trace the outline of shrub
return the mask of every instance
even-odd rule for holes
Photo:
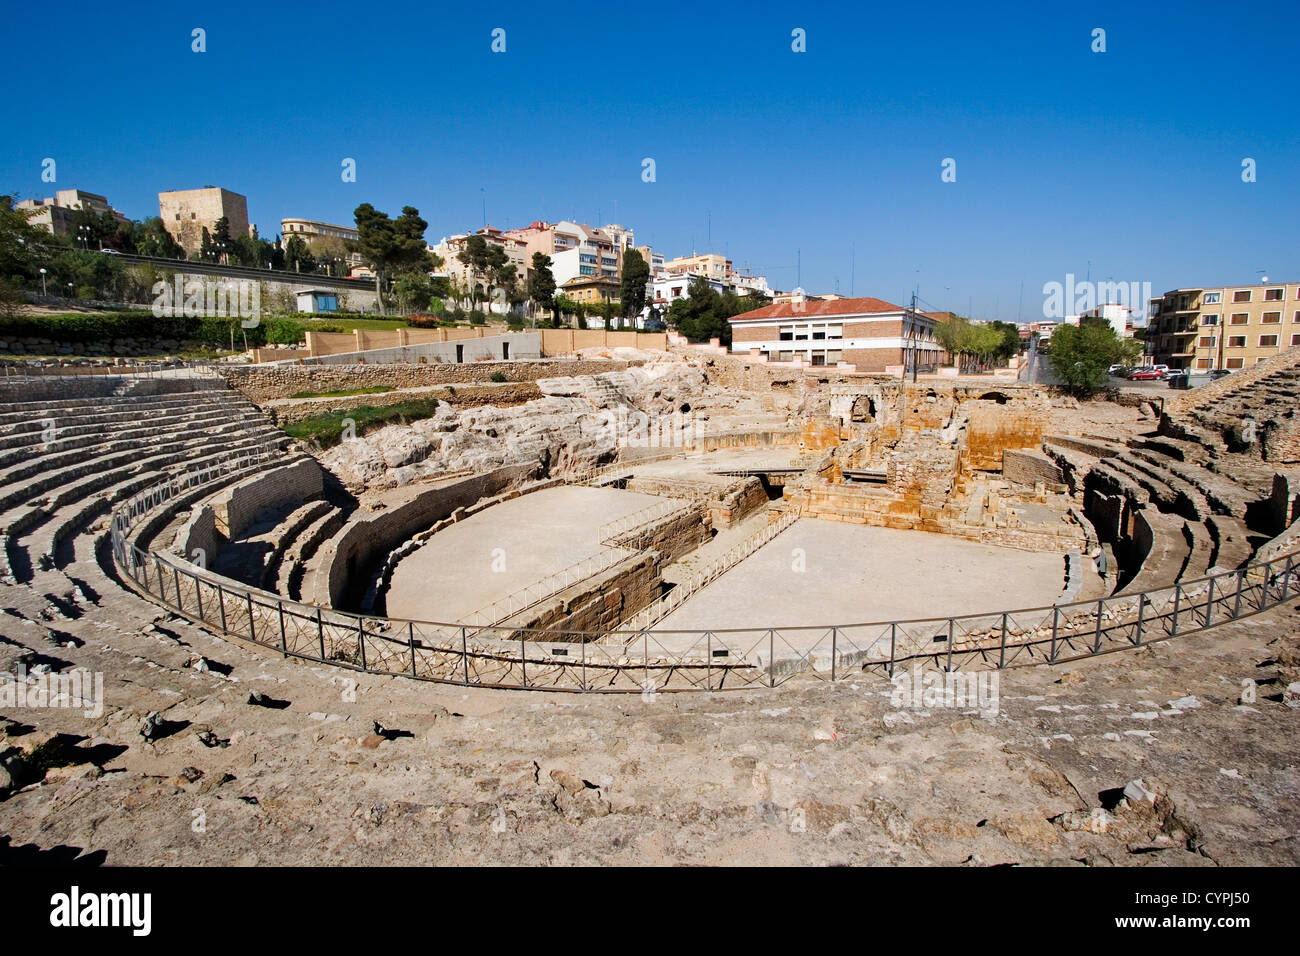
[[[480,310],[474,309],[469,314],[469,321],[471,325],[486,325],[486,315]]]
[[[500,371],[494,371],[489,378],[490,381],[496,383],[503,383],[507,381],[505,374]]]

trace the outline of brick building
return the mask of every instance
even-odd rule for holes
[[[910,366],[915,354],[921,368],[937,366],[947,357],[935,337],[937,318],[875,298],[843,298],[820,301],[798,296],[789,301],[744,313],[731,319],[733,353],[753,355],[774,362],[798,362],[814,366],[850,365],[860,371],[883,372],[891,367]]]

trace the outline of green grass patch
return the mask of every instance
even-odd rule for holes
[[[408,327],[409,323],[403,317],[385,318],[372,317],[366,318],[341,315],[337,317],[323,318],[304,318],[299,320],[304,330],[322,332],[348,332],[358,329],[364,330],[387,331]]]
[[[290,398],[297,399],[326,398],[343,397],[359,395],[381,394],[393,391],[393,387],[381,385],[372,386],[350,389],[320,392],[301,392],[293,394]]]
[[[431,417],[437,413],[438,399],[421,399],[381,407],[364,405],[283,425],[283,429],[291,438],[312,444],[323,450],[338,444],[342,440],[346,421],[350,420],[354,423],[355,435],[359,437],[369,431],[391,424],[401,424]]]

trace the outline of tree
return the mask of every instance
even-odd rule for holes
[[[316,262],[306,243],[301,237],[295,235],[290,237],[284,248],[285,267],[291,271],[300,272],[313,272],[316,267]]]
[[[556,284],[552,270],[552,258],[542,252],[537,252],[532,255],[531,274],[528,280],[528,298],[533,304],[534,318],[538,307],[554,313]]]
[[[1108,368],[1114,364],[1133,359],[1138,343],[1119,337],[1108,322],[1083,320],[1079,325],[1060,325],[1054,331],[1048,349],[1049,358],[1055,371],[1070,391],[1085,398],[1108,381]]]
[[[688,295],[674,302],[668,311],[667,322],[691,340],[700,341],[716,338],[725,346],[731,343],[731,325],[729,319],[769,304],[770,300],[758,293],[752,292],[742,296],[731,290],[720,293],[713,289],[708,280],[701,276],[693,276],[688,286]]]
[[[620,280],[620,295],[623,315],[629,317],[637,316],[644,309],[646,298],[646,289],[650,276],[650,269],[644,258],[637,249],[628,249],[624,253],[622,261],[622,274]]]
[[[376,292],[381,312],[385,310],[384,287],[390,276],[405,271],[423,267],[426,272],[433,265],[424,238],[427,222],[420,217],[418,209],[410,206],[403,207],[401,215],[394,220],[368,203],[363,203],[355,209],[354,217],[359,236],[356,248],[375,273]]]

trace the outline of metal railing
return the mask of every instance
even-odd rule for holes
[[[818,626],[700,630],[622,630],[613,634],[561,629],[527,629],[388,619],[325,609],[293,601],[216,576],[168,553],[142,550],[128,539],[135,521],[190,489],[277,453],[238,455],[201,471],[178,476],[137,495],[113,512],[112,553],[120,574],[151,599],[221,635],[245,641],[293,658],[337,665],[368,672],[474,686],[584,692],[712,691],[781,684],[797,675],[831,681],[868,671],[892,676],[899,664],[914,662],[950,670],[1064,662],[1172,639],[1256,614],[1295,598],[1300,575],[1296,552],[1221,573],[1144,592],[1054,606],[916,620]],[[797,517],[793,512],[763,532],[774,536]],[[708,573],[734,555],[730,552],[700,575]]]

